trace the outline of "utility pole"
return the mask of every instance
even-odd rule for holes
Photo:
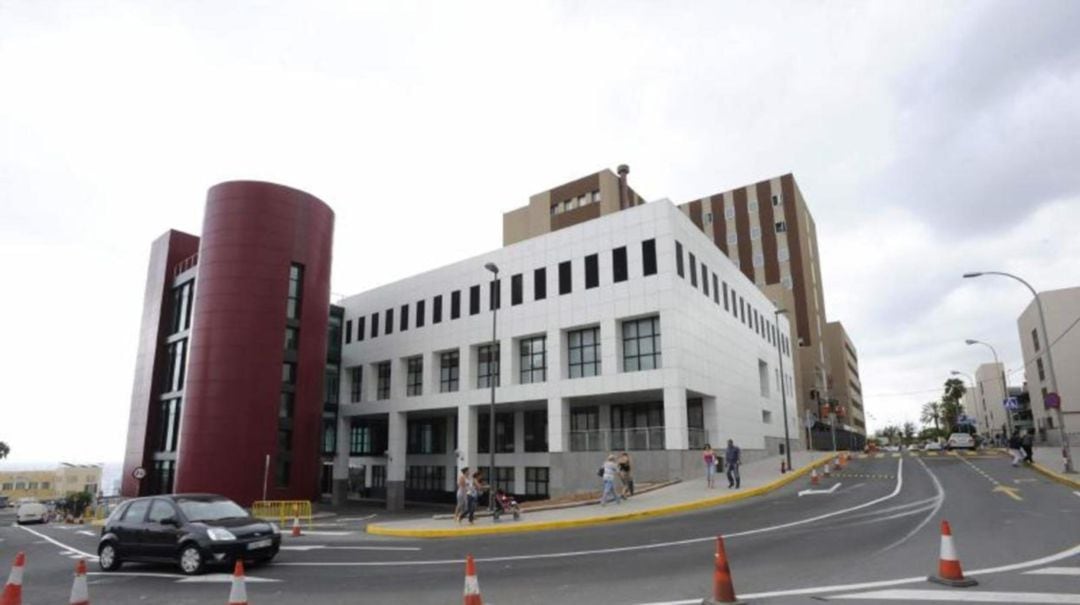
[[[495,477],[496,425],[495,407],[496,383],[495,377],[491,372],[494,356],[498,347],[496,328],[497,324],[497,311],[501,303],[501,295],[498,289],[500,285],[498,279],[499,268],[493,263],[488,262],[484,267],[493,273],[490,294],[490,303],[492,310],[492,338],[489,353],[489,380],[491,388],[490,393],[489,418],[489,466],[491,475],[488,479],[489,490],[489,510],[494,511],[495,507],[494,486]],[[501,378],[501,358],[499,362],[499,375]],[[498,355],[501,357],[501,347]]]

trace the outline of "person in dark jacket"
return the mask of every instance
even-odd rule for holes
[[[1022,444],[1022,440],[1019,431],[1014,431],[1008,441],[1008,447],[1009,451],[1012,456],[1012,466],[1018,466],[1023,457],[1021,452]]]
[[[1021,446],[1024,453],[1024,461],[1029,464],[1033,463],[1033,455],[1034,429],[1029,429],[1025,435],[1021,438]]]
[[[729,488],[739,489],[740,485],[739,467],[741,463],[741,449],[734,445],[733,440],[729,439],[727,442],[727,447],[725,451],[725,462],[727,466],[727,476],[729,483]]]

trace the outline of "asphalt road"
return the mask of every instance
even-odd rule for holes
[[[971,597],[990,592],[1006,592],[997,602],[1018,602],[1034,593],[1058,595],[1028,602],[1080,603],[1080,533],[1080,496],[1028,469],[1011,467],[1004,457],[910,456],[855,460],[845,472],[823,482],[822,488],[840,485],[829,494],[797,495],[809,487],[803,480],[767,496],[704,511],[668,517],[564,531],[440,540],[411,540],[375,537],[362,533],[363,518],[325,525],[302,537],[285,539],[285,548],[272,565],[249,570],[248,593],[252,604],[461,603],[464,555],[475,556],[485,604],[570,603],[625,604],[692,602],[710,594],[715,536],[724,534],[737,593],[755,602],[802,603],[836,599],[842,603],[941,602],[939,594],[903,591],[945,590]],[[92,528],[49,525],[17,528],[0,516],[0,568],[5,574],[16,551],[25,550],[29,559],[24,582],[24,605],[66,602],[75,557],[97,552]],[[121,605],[222,603],[229,593],[228,576],[211,574],[190,582],[170,567],[128,564],[118,573],[91,575],[91,601]],[[942,518],[950,521],[965,572],[1007,566],[1015,567],[975,576],[981,584],[969,589],[948,589],[920,580],[936,570]],[[872,583],[912,580],[883,586]],[[1051,557],[1071,550],[1070,556]]]

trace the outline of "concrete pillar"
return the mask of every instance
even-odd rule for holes
[[[570,421],[569,398],[553,397],[547,400],[548,444],[549,452],[564,452],[569,451],[570,444],[569,439]]]
[[[600,321],[600,343],[601,375],[618,374],[622,370],[620,357],[621,353],[621,341],[620,324],[616,319],[612,318]]]
[[[711,445],[718,442],[720,434],[720,425],[715,397],[703,397],[702,402],[703,410],[704,426],[707,431],[706,440]]]
[[[546,376],[548,382],[552,382],[564,379],[568,374],[566,347],[564,342],[564,333],[558,328],[546,332],[546,359],[547,363]]]
[[[688,450],[687,415],[687,399],[685,389],[680,387],[664,387],[664,400],[665,448],[669,450]]]
[[[386,486],[388,511],[399,511],[404,509],[407,438],[407,414],[403,412],[390,412],[388,426],[388,452]]]
[[[462,404],[458,406],[458,420],[457,427],[458,433],[457,464],[459,469],[466,466],[474,470],[477,466],[478,434],[478,407]]]
[[[338,419],[337,428],[336,455],[333,465],[332,502],[334,506],[343,506],[347,500],[348,480],[349,444],[349,436],[351,420],[342,414]]]

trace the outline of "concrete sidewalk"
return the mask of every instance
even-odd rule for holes
[[[396,522],[368,524],[367,533],[386,536],[421,538],[439,538],[561,529],[674,514],[728,503],[768,493],[810,473],[812,467],[820,466],[834,457],[831,453],[799,451],[791,453],[795,471],[780,475],[781,456],[773,456],[741,466],[741,489],[728,489],[726,477],[722,474],[717,476],[714,489],[707,489],[703,475],[643,494],[639,494],[618,504],[610,502],[601,508],[597,503],[553,510],[524,511],[520,521],[515,522],[506,515],[498,524],[489,517],[478,519],[475,525],[457,524],[452,519],[430,518]]]

